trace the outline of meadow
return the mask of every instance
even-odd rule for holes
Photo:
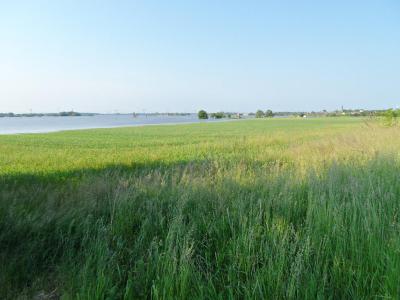
[[[399,160],[400,128],[383,126],[373,119],[342,118],[240,120],[228,122],[69,131],[45,134],[7,135],[0,136],[0,299],[132,299],[141,298],[166,299],[395,299],[400,297],[400,165]]]

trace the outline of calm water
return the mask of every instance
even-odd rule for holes
[[[8,117],[0,118],[0,134],[33,133],[50,132],[66,130],[86,129],[95,128],[107,128],[129,126],[136,126],[154,124],[169,124],[182,123],[205,122],[203,121],[199,121],[196,114],[185,116],[139,116],[135,118],[131,115],[101,115],[91,116],[69,117],[14,117],[10,118]]]

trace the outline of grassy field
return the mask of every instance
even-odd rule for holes
[[[268,119],[182,125],[72,131],[56,133],[0,136],[0,298],[77,299],[122,299],[143,298],[166,299],[187,298],[224,299],[300,299],[376,298],[395,299],[400,297],[400,199],[399,128],[386,128],[372,121],[354,118],[326,118],[322,119]]]

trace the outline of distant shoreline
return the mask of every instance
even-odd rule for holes
[[[100,115],[96,113],[83,113],[70,111],[70,112],[49,113],[23,113],[19,114],[10,112],[11,113],[0,113],[0,118],[11,118],[30,117],[72,117],[87,116],[91,116]]]
[[[140,118],[130,118],[134,123],[110,124],[85,124],[80,127],[75,127],[70,124],[62,124],[62,126],[57,128],[53,123],[46,127],[32,127],[26,127],[19,129],[11,130],[2,132],[0,128],[0,135],[14,135],[37,134],[53,133],[57,132],[70,131],[76,131],[98,129],[106,129],[130,127],[159,126],[172,125],[205,123],[228,122],[226,121],[245,120],[250,118],[236,119],[231,119],[227,118],[221,119],[215,119],[201,120],[194,117],[194,114],[190,114],[193,118],[185,120],[184,116],[175,116],[175,119],[175,120],[172,119],[174,116],[170,116],[171,121],[165,122],[160,122],[155,119],[153,123],[151,117],[157,117],[157,115],[149,115],[148,119],[141,115]],[[98,114],[97,117],[106,116],[130,116],[130,114]],[[12,119],[16,121],[20,118],[15,117],[11,117],[10,119]],[[139,121],[144,121],[148,120],[148,123]],[[56,118],[61,120],[64,118]],[[2,117],[0,120],[4,120]],[[34,119],[40,119],[39,117]],[[169,116],[163,115],[165,117]]]
[[[197,114],[195,113],[134,113],[136,112],[130,113],[99,113],[81,112],[77,112],[69,111],[71,112],[48,113],[15,113],[11,112],[7,113],[0,113],[0,118],[5,118],[10,117],[8,118],[27,117],[69,117],[74,116],[72,117],[86,116],[109,115],[132,115],[136,117],[139,116],[188,116]]]

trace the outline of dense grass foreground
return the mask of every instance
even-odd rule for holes
[[[319,119],[313,120],[259,120],[212,124],[79,131],[37,135],[0,136],[0,292],[3,298],[76,298],[81,299],[184,298],[282,298],[398,298],[400,294],[400,168],[398,153],[400,142],[395,139],[400,132],[397,128],[387,128],[353,119]]]

